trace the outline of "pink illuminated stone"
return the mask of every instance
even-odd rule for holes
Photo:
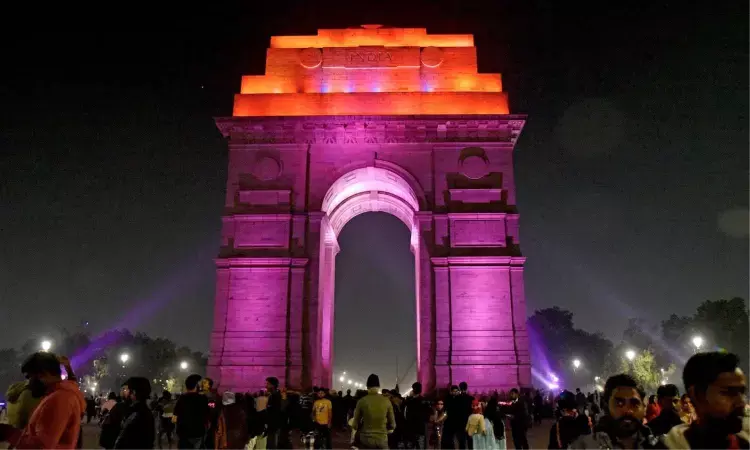
[[[499,75],[477,73],[472,35],[428,35],[424,29],[371,28],[320,31],[318,35],[275,37],[269,50],[265,75],[243,76],[241,94],[236,97],[234,117],[217,119],[217,125],[229,142],[229,170],[219,258],[209,372],[222,389],[253,391],[263,388],[265,377],[274,376],[289,387],[332,386],[335,268],[339,232],[353,217],[371,211],[388,212],[403,221],[411,231],[411,247],[415,260],[417,359],[418,378],[429,392],[464,380],[476,391],[531,386],[523,273],[525,258],[521,256],[513,170],[513,149],[526,117],[509,114]]]

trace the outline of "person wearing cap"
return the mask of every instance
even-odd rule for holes
[[[351,427],[358,433],[360,448],[375,449],[388,449],[388,434],[393,432],[396,425],[394,411],[391,401],[379,393],[380,389],[379,377],[375,374],[371,374],[367,380],[368,393],[357,402]]]

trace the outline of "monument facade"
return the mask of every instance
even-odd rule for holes
[[[513,170],[513,150],[526,116],[510,114],[500,75],[478,73],[476,49],[471,35],[431,35],[424,30],[365,26],[351,29],[319,30],[316,36],[272,36],[264,75],[243,76],[232,117],[215,119],[229,146],[229,167],[220,252],[217,261],[217,285],[209,373],[224,390],[255,391],[263,387],[265,376],[276,376],[288,387],[332,386],[335,267],[339,233],[350,219],[368,211],[383,211],[398,217],[411,231],[411,247],[415,260],[418,378],[429,391],[465,380],[476,391],[531,385],[523,273],[525,260],[519,248],[519,226]]]

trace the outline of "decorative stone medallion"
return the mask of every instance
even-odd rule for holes
[[[469,179],[481,179],[489,174],[489,162],[483,150],[478,148],[464,149],[459,160],[460,172]]]
[[[272,181],[278,178],[281,173],[281,163],[276,159],[269,156],[262,156],[257,159],[252,169],[252,174],[257,178],[263,181]]]
[[[301,50],[299,54],[300,64],[304,67],[308,69],[312,69],[316,68],[320,66],[322,62],[322,53],[320,49],[316,48],[307,48],[302,50]]]
[[[421,52],[421,61],[424,66],[432,68],[438,67],[442,63],[444,59],[443,52],[440,48],[434,47],[424,47]]]

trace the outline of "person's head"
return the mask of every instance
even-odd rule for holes
[[[746,378],[739,366],[739,359],[735,354],[723,352],[707,352],[693,355],[685,365],[683,373],[683,382],[691,400],[699,423],[728,434],[733,434],[741,431],[744,414],[745,405],[747,401],[746,392]]]
[[[509,392],[510,398],[513,400],[515,400],[519,398],[519,390],[516,388],[512,388]]]
[[[648,400],[648,404],[651,405],[655,405],[656,403],[656,395],[653,395],[653,394],[649,396]]]
[[[380,387],[380,383],[379,378],[376,374],[370,374],[367,379],[366,383],[366,387],[369,389],[374,388],[378,388]]]
[[[61,381],[61,368],[57,356],[52,353],[46,352],[38,352],[29,356],[22,365],[21,370],[25,377],[28,381],[28,385],[33,397],[40,397],[46,394],[50,387]]]
[[[468,388],[468,384],[465,382],[461,382],[459,385],[460,391],[463,392],[467,392]]]
[[[186,378],[185,383],[185,387],[187,392],[196,392],[200,381],[202,377],[200,375],[196,374],[191,374]]]
[[[346,394],[347,396],[351,396],[351,389],[347,389]]]
[[[417,396],[422,394],[422,384],[418,382],[416,382],[411,385],[413,395],[417,395]]]
[[[387,389],[382,389],[381,392],[382,395],[386,397],[390,397],[391,396],[391,392]]]
[[[126,391],[126,397],[133,401],[147,401],[151,394],[151,386],[149,380],[143,377],[130,377],[124,384]]]
[[[236,402],[236,398],[235,393],[234,393],[230,391],[225,391],[222,395],[222,405],[226,406],[234,404]]]
[[[581,393],[580,388],[576,388],[576,390],[575,388],[576,394]]]
[[[444,401],[439,399],[436,403],[435,405],[435,409],[438,411],[443,411],[444,409]]]
[[[661,385],[657,390],[657,401],[661,410],[664,411],[670,410],[677,411],[680,401],[679,390],[676,385],[672,384]]]
[[[168,401],[172,399],[172,394],[168,391],[164,390],[162,394],[162,399],[163,399]]]
[[[456,396],[460,393],[459,388],[458,386],[454,385],[452,385],[450,389],[450,393],[452,396]]]
[[[684,411],[689,412],[693,410],[693,406],[690,398],[688,394],[684,393],[680,399],[680,408]]]
[[[266,383],[266,391],[269,392],[273,392],[277,390],[279,385],[279,380],[275,377],[269,377],[265,379]]]
[[[209,392],[212,390],[213,386],[214,383],[212,379],[208,377],[203,377],[200,382],[200,390],[203,392]]]
[[[634,378],[626,374],[619,374],[611,377],[606,381],[604,391],[604,398],[608,405],[609,414],[614,420],[614,431],[618,437],[624,437],[631,436],[638,431],[643,421],[645,414],[645,391],[637,382]]]
[[[481,405],[479,401],[480,400],[474,399],[472,402],[472,412],[478,414],[482,412]]]
[[[319,389],[317,393],[316,394],[317,398],[321,399],[326,397],[326,391],[323,389]]]
[[[575,398],[575,394],[567,390],[560,393],[558,400],[558,405],[561,410],[566,411],[571,411],[577,409],[577,403]]]
[[[109,392],[107,399],[110,400],[116,400],[117,398],[117,394],[114,392]]]

